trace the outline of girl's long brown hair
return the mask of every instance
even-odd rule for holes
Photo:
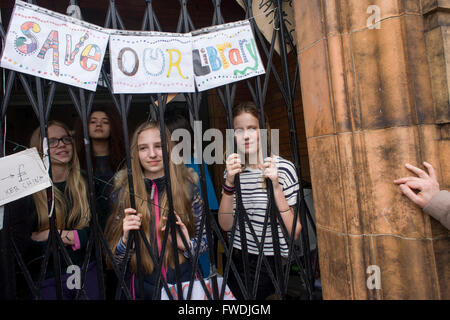
[[[66,182],[64,193],[53,187],[55,206],[56,220],[58,229],[82,229],[89,225],[90,217],[90,211],[87,198],[87,187],[85,182],[80,173],[80,166],[75,145],[73,142],[73,153],[72,158],[68,165],[69,167],[69,173]],[[41,191],[33,194],[33,197],[38,215],[38,231],[49,229],[49,224],[47,200],[47,193],[45,189]],[[30,147],[35,147],[41,156],[43,153],[43,140],[39,126],[33,133],[30,140]],[[48,127],[57,126],[62,128],[66,131],[67,135],[71,135],[70,130],[64,123],[57,121],[48,121]],[[69,196],[72,201],[72,207],[68,209],[64,200],[64,195]]]
[[[144,172],[140,163],[137,144],[139,135],[143,132],[150,129],[155,129],[160,130],[159,122],[154,121],[150,121],[142,124],[136,129],[133,135],[131,143],[131,164],[133,184],[135,195],[136,211],[142,214],[141,227],[150,243],[150,215],[154,218],[155,210],[149,210],[149,205],[154,206],[146,190],[144,179]],[[193,221],[191,197],[189,193],[190,188],[189,183],[197,184],[197,177],[193,169],[186,168],[183,164],[179,165],[175,165],[172,161],[169,161],[170,179],[170,185],[172,192],[174,209],[188,229],[191,238],[194,234],[194,228],[195,222]],[[128,190],[128,178],[125,168],[116,175],[115,184],[115,190],[119,193],[118,202],[114,207],[113,211],[108,220],[105,231],[107,242],[114,253],[119,240],[123,233],[123,224],[124,214],[123,209],[131,207],[130,202],[130,196]],[[142,240],[139,237],[139,242],[140,248],[144,248],[141,252],[142,269],[145,274],[151,274],[154,268],[154,264]],[[164,255],[164,261],[166,266],[174,267],[174,257],[172,246],[167,244]],[[159,207],[161,217],[168,215],[168,205],[167,192],[165,192]],[[170,160],[170,153],[173,147],[168,130],[166,128],[166,142]],[[137,267],[136,254],[133,253],[131,259],[131,268],[132,272],[137,272]],[[165,231],[160,231],[164,225],[162,218],[158,227],[159,238],[163,240]],[[185,260],[183,255],[179,253],[179,261],[181,262]],[[107,261],[110,267],[112,262]]]

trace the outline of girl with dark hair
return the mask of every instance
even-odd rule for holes
[[[160,136],[160,127],[158,122],[151,121],[142,124],[136,129],[133,135],[131,145],[131,166],[136,203],[136,209],[130,208],[130,196],[128,190],[128,179],[125,169],[117,174],[115,180],[115,188],[111,196],[114,206],[113,214],[109,217],[105,232],[108,243],[113,252],[117,263],[121,263],[125,260],[126,245],[129,240],[130,231],[142,228],[152,248],[154,256],[163,256],[162,275],[168,283],[175,283],[174,257],[176,253],[180,262],[181,282],[189,280],[193,269],[192,262],[188,260],[190,251],[193,256],[196,249],[200,245],[200,253],[206,252],[207,246],[205,231],[200,229],[202,210],[203,206],[197,185],[197,177],[193,169],[189,169],[182,165],[177,165],[171,161],[167,164],[163,162],[162,142]],[[136,253],[132,252],[125,279],[130,285],[133,298],[139,299],[152,299],[156,284],[155,264],[140,238],[141,260],[144,277],[144,297],[139,296],[140,291],[135,276],[137,269]],[[170,185],[173,196],[173,204],[178,226],[180,226],[182,234],[190,248],[186,248],[178,231],[176,241],[179,252],[174,252],[171,243],[167,243],[165,251],[161,253],[168,213],[168,197],[165,191],[166,185],[166,178],[163,171],[165,165],[169,165],[170,175]],[[173,147],[166,129],[166,142],[170,160],[170,153]],[[197,236],[202,233],[201,243],[197,244]]]
[[[276,205],[291,237],[298,238],[301,230],[300,222],[297,218],[296,229],[293,231],[294,217],[294,208],[296,204],[297,192],[299,188],[298,181],[294,165],[289,161],[275,155],[263,159],[260,125],[260,114],[255,104],[251,102],[236,105],[232,110],[234,134],[239,153],[243,154],[243,159],[236,153],[229,155],[226,161],[222,194],[219,210],[219,224],[224,231],[230,231],[233,227],[236,206],[235,185],[235,175],[240,174],[240,186],[245,213],[248,217],[258,239],[258,243],[262,241],[262,234],[268,202],[268,197],[265,179],[269,178],[272,182]],[[246,222],[245,231],[247,242],[250,269],[247,274],[250,280],[247,290],[251,294],[256,271],[259,248]],[[256,297],[258,300],[267,298],[275,292],[273,284],[266,267],[262,263]],[[242,246],[239,225],[238,223],[233,244],[233,260],[241,277],[245,271],[243,267],[241,250]],[[274,247],[271,229],[269,226],[266,231],[263,250],[273,272],[275,271],[274,262]],[[244,298],[234,274],[230,273],[228,284],[238,300]],[[277,225],[281,256],[287,257],[289,250],[280,226],[277,221]],[[266,119],[267,137],[270,137],[270,129]],[[268,221],[270,227],[270,217]]]
[[[122,128],[120,120],[116,112],[113,107],[105,106],[94,106],[90,115],[88,124],[89,134],[91,141],[91,158],[93,165],[95,175],[108,181],[111,179],[115,172],[119,171],[124,159],[124,146]],[[84,145],[81,127],[81,122],[77,123],[76,133],[77,147]],[[79,155],[82,168],[86,169],[85,151],[84,148],[79,148]]]
[[[112,189],[112,178],[122,165],[125,153],[122,131],[122,127],[116,112],[113,107],[103,106],[94,106],[89,117],[88,127],[91,151],[91,159],[95,178],[94,180],[100,224],[103,230],[104,228],[109,210],[108,205],[108,199]],[[86,171],[86,153],[84,143],[81,121],[78,121],[76,125],[76,142],[79,152],[81,167]]]

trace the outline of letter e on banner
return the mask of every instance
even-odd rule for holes
[[[96,45],[91,44],[87,46],[86,47],[81,54],[80,59],[80,64],[83,69],[87,71],[93,71],[97,68],[97,64],[92,63],[89,67],[88,64],[88,60],[91,59],[97,62],[101,61],[101,49]],[[92,56],[91,52],[94,51],[93,55]]]

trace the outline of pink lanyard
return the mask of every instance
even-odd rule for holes
[[[156,185],[152,180],[152,189],[154,186],[155,190],[154,200],[155,216],[156,221],[155,223],[156,235],[157,239],[158,253],[159,255],[161,252],[161,242],[159,236],[158,230],[160,217],[159,209],[158,190]],[[162,268],[162,272],[165,279],[167,282],[167,277],[164,263],[163,262]]]

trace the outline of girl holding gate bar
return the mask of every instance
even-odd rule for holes
[[[269,178],[272,181],[276,205],[290,236],[297,239],[302,228],[297,218],[296,229],[292,231],[294,223],[294,212],[293,208],[296,204],[297,192],[299,188],[298,181],[294,165],[289,161],[278,156],[274,156],[263,159],[262,154],[262,146],[259,122],[260,114],[255,104],[251,102],[245,102],[235,106],[232,111],[235,138],[238,150],[246,158],[241,160],[240,156],[236,153],[229,155],[226,161],[222,195],[219,211],[219,224],[224,231],[230,231],[233,225],[236,206],[236,201],[234,179],[236,175],[240,174],[240,184],[243,206],[258,239],[258,243],[262,241],[262,235],[268,200],[265,178]],[[245,227],[249,260],[249,267],[250,287],[246,288],[250,297],[252,291],[259,251],[257,244],[246,222]],[[260,300],[266,298],[275,292],[274,285],[263,262],[260,273],[256,299]],[[238,223],[234,238],[232,259],[241,278],[244,273],[241,250],[242,248],[239,225]],[[268,261],[271,269],[275,274],[274,259],[274,248],[269,219],[264,241],[263,253]],[[237,281],[235,275],[231,272],[228,281],[230,288],[238,300],[244,298]],[[280,239],[280,249],[282,258],[288,256],[288,244],[277,221],[278,234]],[[266,119],[266,126],[269,132],[266,136],[270,137],[270,129]]]

